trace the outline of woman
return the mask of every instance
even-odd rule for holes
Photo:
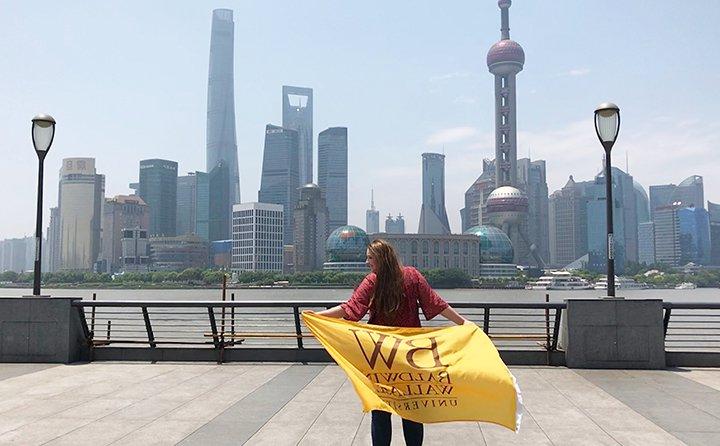
[[[347,302],[317,313],[326,316],[358,321],[370,312],[369,324],[403,327],[420,327],[418,306],[428,321],[439,314],[461,326],[466,320],[461,316],[431,288],[425,279],[414,267],[402,267],[392,246],[384,240],[375,240],[367,247],[367,262],[371,272],[364,279]],[[391,435],[391,421],[389,412],[373,410],[371,429],[372,441],[374,446],[390,445]],[[404,419],[402,421],[405,441],[408,446],[421,445],[423,440],[423,424]]]

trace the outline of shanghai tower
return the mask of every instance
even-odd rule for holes
[[[209,199],[209,237],[211,241],[231,239],[231,227],[232,205],[240,202],[240,194],[235,121],[233,76],[234,43],[234,26],[232,10],[224,9],[213,10],[210,48],[207,108],[206,159],[210,190]]]

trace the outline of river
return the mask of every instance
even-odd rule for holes
[[[42,289],[42,294],[61,297],[78,297],[84,299],[91,299],[93,293],[97,293],[97,298],[101,300],[219,300],[222,292],[218,289],[82,289],[55,289]],[[546,292],[550,297],[552,302],[561,302],[566,299],[579,298],[592,298],[602,296],[603,292],[595,290],[570,291],[458,289],[437,290],[441,296],[450,302],[470,301],[468,302],[544,302]],[[227,296],[234,292],[236,300],[345,300],[352,294],[352,289],[298,289],[264,288],[262,289],[230,289]],[[720,302],[720,288],[699,288],[692,290],[658,289],[644,290],[617,290],[616,295],[632,299],[661,299],[673,302]],[[15,297],[32,294],[32,289],[10,288],[0,288],[0,297]]]

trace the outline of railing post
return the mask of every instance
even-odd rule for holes
[[[110,339],[111,331],[111,320],[108,320],[107,323],[107,329],[106,338],[109,342]]]
[[[553,329],[553,337],[551,350],[554,351],[557,349],[558,340],[560,328],[560,324],[562,315],[562,308],[557,308],[555,312],[555,317]]]
[[[235,327],[235,307],[234,304],[231,308],[231,330],[232,340],[234,343]],[[231,302],[235,302],[235,293],[231,293]]]
[[[550,333],[549,310],[549,307],[548,309],[547,305],[544,311],[545,315],[545,321],[546,341],[545,346],[547,354],[547,365],[550,365],[551,361],[550,344],[551,344]],[[548,304],[549,302],[549,294],[545,294],[545,303]]]
[[[213,337],[213,342],[215,347],[218,352],[218,363],[223,363],[223,347],[219,340],[214,310],[212,306],[208,306],[207,309],[212,333]]]
[[[95,321],[96,307],[93,305],[91,312],[91,324],[90,331],[93,332],[95,331]],[[93,293],[92,298],[93,302],[96,301],[96,293]]]
[[[293,309],[295,323],[295,327],[297,338],[297,344],[299,349],[304,349],[301,326],[300,322],[299,307],[294,304]]]
[[[149,345],[153,350],[156,346],[156,343],[154,341],[154,336],[148,311],[146,306],[141,308],[146,329],[148,338]]]
[[[665,339],[667,335],[667,332],[671,315],[671,307],[666,307],[665,312],[663,320],[663,338]]]

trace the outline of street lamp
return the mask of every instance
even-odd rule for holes
[[[39,160],[38,181],[37,208],[35,243],[35,254],[34,273],[33,296],[39,296],[41,283],[41,253],[42,231],[43,181],[43,176],[44,160],[53,142],[56,122],[52,116],[44,114],[39,114],[32,119],[32,139],[34,148]]]
[[[607,233],[607,296],[611,297],[615,297],[615,283],[613,221],[613,208],[612,189],[611,166],[611,150],[616,141],[618,135],[620,124],[620,115],[618,106],[610,102],[606,102],[598,106],[595,111],[594,120],[596,133],[605,151],[606,207]]]

